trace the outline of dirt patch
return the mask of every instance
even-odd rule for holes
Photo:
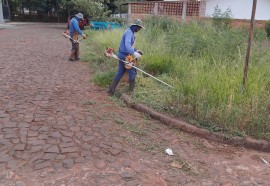
[[[177,128],[187,133],[209,140],[230,145],[243,147],[266,152],[270,152],[270,144],[268,141],[262,140],[258,140],[250,138],[233,137],[229,137],[223,134],[222,134],[211,132],[205,129],[199,128],[196,127],[183,121],[173,118],[161,113],[157,112],[146,106],[141,104],[134,103],[131,101],[131,97],[125,94],[122,94],[121,97],[125,102],[133,108],[143,113],[149,114],[152,118],[156,119],[162,123],[163,123],[169,126]]]

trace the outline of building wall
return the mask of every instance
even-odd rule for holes
[[[220,9],[224,12],[228,7],[232,10],[233,18],[238,19],[251,19],[253,0],[204,0],[206,1],[206,5],[205,16],[209,16],[211,17],[214,12],[214,8],[218,5]],[[270,1],[268,0],[257,0],[257,5],[255,19],[258,20],[270,20]]]

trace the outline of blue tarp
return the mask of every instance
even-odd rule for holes
[[[111,29],[121,28],[121,25],[119,23],[111,22],[104,22],[90,21],[90,29],[94,30],[98,30]]]

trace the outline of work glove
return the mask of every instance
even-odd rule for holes
[[[134,52],[134,54],[133,54],[135,58],[139,59],[141,56],[142,55],[138,52]]]
[[[143,55],[143,52],[139,50],[135,51],[137,52],[142,55]]]
[[[82,34],[83,39],[86,39],[87,35],[86,34]]]

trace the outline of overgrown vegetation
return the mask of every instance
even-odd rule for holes
[[[231,28],[232,21],[233,15],[231,9],[226,9],[223,13],[222,9],[219,8],[218,5],[217,5],[214,10],[214,13],[212,15],[213,19],[213,23],[216,27],[225,28]]]
[[[41,0],[11,0],[7,2],[9,2],[10,8],[11,18],[15,20],[20,20],[25,21],[27,18],[27,21],[49,21],[47,20],[56,21],[66,21],[70,16],[75,14],[79,12],[83,13],[85,17],[97,19],[108,19],[109,15],[116,12],[119,7],[118,3],[122,2],[122,0],[117,1],[113,0]]]
[[[270,20],[269,20],[265,22],[265,30],[267,34],[267,37],[270,38]]]
[[[230,135],[245,136],[249,135],[259,139],[265,139],[270,140],[270,80],[269,75],[270,67],[268,63],[270,59],[269,49],[262,45],[266,37],[265,31],[257,29],[255,31],[247,86],[245,92],[242,87],[244,63],[248,37],[248,30],[244,28],[218,29],[211,21],[192,21],[188,23],[178,24],[180,23],[165,17],[153,17],[145,21],[145,25],[146,29],[137,34],[136,48],[145,52],[139,64],[139,67],[174,86],[173,90],[150,78],[144,77],[141,73],[138,74],[136,90],[133,96],[134,100],[145,104],[157,110],[171,114],[177,117],[184,116],[190,123],[213,131],[225,133]],[[91,68],[95,68],[96,76],[93,78],[97,84],[106,86],[104,82],[110,83],[112,79],[112,74],[105,75],[112,71],[116,72],[117,64],[116,60],[99,57],[99,62],[93,64],[93,60],[97,56],[102,56],[105,48],[110,47],[117,49],[124,29],[118,30],[98,32],[92,32],[90,38],[89,44],[97,53],[85,56],[91,61]]]

